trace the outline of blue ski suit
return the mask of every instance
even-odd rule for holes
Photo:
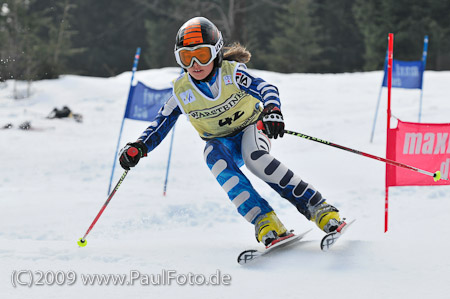
[[[146,145],[149,152],[158,146],[174,125],[181,114],[185,114],[199,133],[200,137],[206,141],[204,152],[205,162],[240,214],[249,222],[253,224],[258,217],[274,210],[267,201],[259,195],[249,180],[239,168],[244,165],[254,174],[265,182],[284,198],[291,202],[309,221],[311,217],[310,210],[324,201],[320,193],[311,185],[307,183],[270,154],[271,143],[269,138],[261,131],[257,129],[256,124],[263,107],[272,104],[280,108],[279,89],[260,78],[254,76],[249,72],[244,64],[224,60],[221,68],[217,69],[211,80],[207,82],[196,81],[186,72],[174,81],[173,94],[163,106],[154,120],[138,139]]]

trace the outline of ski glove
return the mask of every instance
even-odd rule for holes
[[[123,169],[128,170],[132,167],[136,166],[139,161],[141,157],[143,157],[147,156],[147,148],[144,143],[140,142],[142,141],[138,141],[133,143],[129,143],[120,151],[119,156],[120,165],[121,165]]]
[[[262,112],[263,118],[262,117],[263,126],[262,131],[270,138],[277,139],[278,135],[281,138],[284,134],[284,123],[283,116],[280,109],[273,104],[269,104],[268,106],[264,108]]]

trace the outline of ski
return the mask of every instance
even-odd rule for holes
[[[320,245],[322,251],[328,251],[336,242],[345,232],[347,229],[356,219],[353,220],[347,223],[345,221],[338,227],[336,231],[328,234],[324,237],[323,238]]]
[[[304,236],[312,230],[312,229],[304,232],[300,234],[294,234],[293,231],[288,235],[282,238],[276,239],[272,244],[268,245],[265,249],[261,250],[252,249],[246,250],[240,253],[237,259],[237,262],[242,265],[246,264],[265,255],[282,248],[286,248],[288,246],[296,243],[301,240]]]

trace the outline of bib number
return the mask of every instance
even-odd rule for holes
[[[222,126],[220,127],[227,125],[229,126],[233,124],[232,123],[244,115],[244,112],[240,111],[236,111],[232,117],[229,117],[219,120],[219,126]]]

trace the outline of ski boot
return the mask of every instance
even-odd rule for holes
[[[284,237],[288,234],[287,230],[278,218],[274,211],[264,214],[258,217],[255,222],[255,236],[258,242],[262,242],[266,246],[268,246],[274,241],[280,237]]]
[[[311,213],[311,221],[314,221],[319,228],[328,234],[335,231],[343,222],[340,218],[339,214],[339,210],[333,206],[325,202],[323,203],[311,208],[312,212]]]

